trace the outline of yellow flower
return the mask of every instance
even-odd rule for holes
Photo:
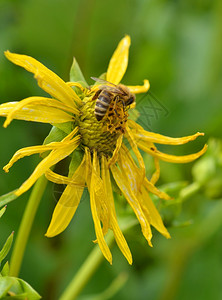
[[[112,256],[104,237],[110,228],[113,232],[118,246],[130,264],[133,262],[130,250],[118,224],[112,190],[112,180],[114,180],[136,215],[140,223],[142,232],[151,247],[151,225],[167,238],[171,237],[163,223],[160,215],[148,194],[152,193],[163,199],[171,199],[168,195],[154,187],[160,175],[159,160],[176,163],[184,163],[192,161],[201,156],[206,150],[206,146],[197,153],[185,156],[176,156],[163,153],[157,150],[154,144],[182,145],[204,134],[198,133],[191,136],[179,138],[172,138],[146,131],[133,120],[129,120],[127,111],[131,105],[124,105],[121,95],[115,94],[114,86],[119,84],[127,68],[130,37],[126,35],[120,42],[111,59],[106,74],[103,78],[108,82],[104,88],[104,83],[98,81],[91,88],[79,81],[66,83],[55,74],[33,58],[23,55],[14,54],[7,51],[5,56],[14,63],[33,73],[40,87],[53,97],[52,98],[38,97],[30,97],[18,102],[5,103],[0,106],[0,115],[7,117],[3,127],[5,127],[14,119],[49,123],[58,128],[63,128],[62,124],[70,125],[63,130],[64,137],[59,140],[53,140],[43,145],[24,148],[16,152],[10,161],[3,169],[7,172],[18,159],[35,153],[46,154],[32,174],[14,193],[19,196],[30,188],[41,175],[45,174],[47,179],[58,184],[67,184],[54,210],[51,222],[45,236],[53,237],[65,230],[74,215],[79,203],[85,186],[87,186],[90,196],[90,203],[97,241],[102,252],[107,260],[112,264]],[[111,90],[117,97],[111,103],[103,119],[98,122],[95,116],[95,105],[100,93],[105,89]],[[70,162],[72,166],[67,177],[54,173],[50,168],[66,157],[71,155],[74,159]],[[149,181],[147,178],[144,162],[139,148],[148,153],[154,158],[156,170]],[[125,86],[120,86],[132,94],[147,92],[149,88],[149,80],[144,80],[144,86],[128,86],[128,90]],[[80,163],[74,154],[78,152],[83,154]],[[129,143],[127,148],[123,141],[123,135]]]

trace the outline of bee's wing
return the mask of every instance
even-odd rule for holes
[[[97,82],[105,85],[107,87],[105,88],[112,92],[118,94],[125,95],[125,92],[118,86],[110,82],[100,78],[94,77],[92,77],[90,78]],[[113,86],[110,86],[111,85]]]
[[[109,84],[116,87],[116,85],[110,82],[100,78],[94,77],[92,77],[90,78],[97,82],[103,84]]]

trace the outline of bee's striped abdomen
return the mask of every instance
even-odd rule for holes
[[[98,99],[96,101],[95,110],[95,114],[96,118],[98,121],[102,120],[102,119],[105,115],[108,109],[110,104],[113,97],[113,94],[106,90],[103,90],[99,95]]]

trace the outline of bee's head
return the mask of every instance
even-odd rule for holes
[[[125,106],[128,106],[132,104],[135,100],[135,95],[134,94],[130,94],[130,95],[125,104],[127,105]]]

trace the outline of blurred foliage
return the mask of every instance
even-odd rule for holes
[[[40,296],[28,283],[21,279],[9,276],[9,270],[10,270],[8,261],[6,261],[0,272],[0,299],[22,299],[20,300],[25,299],[24,300],[28,299],[37,300],[41,298]],[[14,232],[12,232],[10,236],[7,239],[5,243],[0,252],[0,267],[2,263],[2,262],[8,254],[10,250],[12,245]],[[6,206],[0,210],[0,219],[6,210]]]
[[[221,113],[222,75],[222,2],[218,0],[125,0],[121,1],[113,0],[62,0],[0,0],[0,78],[0,102],[19,100],[32,95],[45,95],[38,87],[32,75],[7,61],[2,54],[4,50],[31,55],[46,65],[67,81],[70,67],[75,55],[89,85],[91,76],[98,76],[106,70],[109,59],[120,39],[127,33],[132,37],[129,66],[122,83],[140,84],[145,77],[150,80],[152,93],[156,95],[157,101],[145,97],[138,106],[140,117],[139,121],[146,129],[170,136],[182,136],[201,131],[206,133],[205,137],[183,146],[174,147],[164,146],[158,148],[170,153],[181,155],[198,151],[209,137],[221,138],[222,117]],[[216,169],[206,180],[202,188],[194,190],[193,196],[182,202],[175,204],[175,211],[163,206],[162,214],[170,227],[171,240],[166,240],[154,231],[153,248],[149,248],[142,236],[138,225],[125,234],[134,258],[133,266],[129,266],[117,248],[113,248],[114,260],[112,267],[105,260],[82,294],[102,294],[120,273],[124,272],[128,274],[128,280],[111,299],[177,299],[222,299],[221,279],[222,275],[222,263],[221,226],[213,225],[222,217],[213,215],[221,201],[221,163],[218,158],[217,148],[213,146],[202,162],[208,173]],[[20,277],[30,283],[46,300],[57,299],[93,247],[94,232],[86,191],[76,214],[68,229],[58,237],[50,239],[44,237],[56,201],[53,193],[54,185],[49,185],[40,206],[26,252]],[[22,147],[42,144],[50,129],[50,125],[13,121],[9,128],[0,130],[2,145],[0,149],[0,169],[6,164],[15,151]],[[34,157],[21,160],[12,169],[9,174],[0,173],[0,195],[7,193],[16,188],[30,175],[40,158]],[[179,165],[162,162],[159,185],[176,184],[186,184],[188,188],[193,181],[191,169],[193,164]],[[0,245],[2,245],[13,227],[16,234],[29,193],[28,193],[8,205],[7,216],[1,223]],[[203,171],[200,161],[193,170],[195,182],[200,182],[197,178]],[[148,171],[153,169],[149,157],[145,156]],[[213,230],[203,241],[206,228]],[[180,193],[175,191],[175,198]],[[152,105],[160,109],[155,110]],[[4,124],[1,118],[0,125]],[[203,223],[206,218],[209,222]]]

